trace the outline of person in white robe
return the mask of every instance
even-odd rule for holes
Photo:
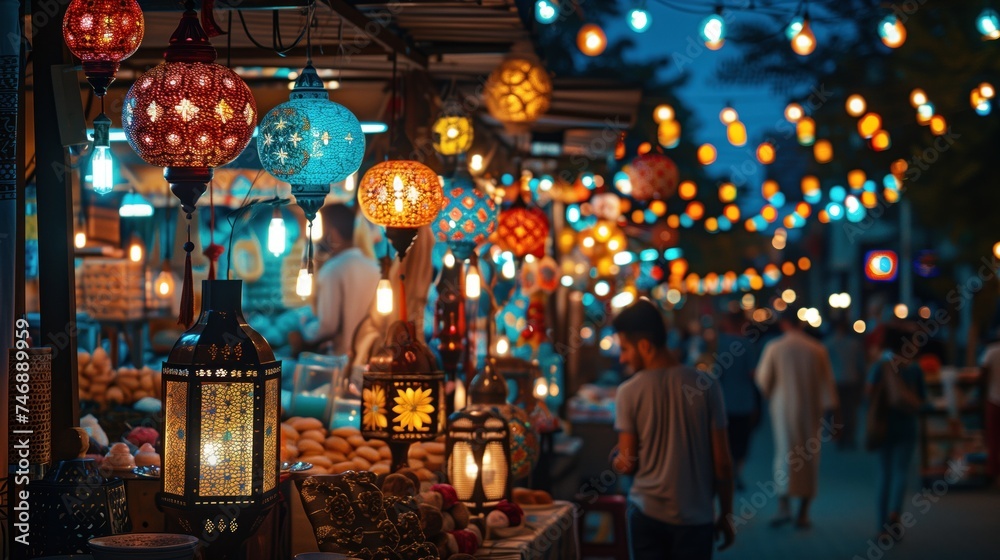
[[[774,484],[779,500],[779,510],[771,524],[777,526],[791,522],[790,497],[800,498],[800,506],[795,523],[798,528],[810,527],[809,506],[817,491],[821,444],[836,437],[836,420],[830,426],[824,419],[827,413],[838,409],[837,393],[828,352],[822,343],[805,333],[794,314],[784,314],[779,321],[783,334],[771,342],[764,349],[754,377],[764,398],[768,399],[775,445],[774,470]]]

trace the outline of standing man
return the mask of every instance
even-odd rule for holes
[[[805,333],[793,314],[783,314],[778,322],[783,333],[765,347],[756,372],[756,381],[764,397],[769,400],[775,448],[774,467],[774,480],[779,496],[779,511],[771,526],[779,526],[791,521],[790,496],[801,500],[795,524],[798,529],[810,528],[809,505],[816,492],[820,459],[819,446],[823,439],[822,424],[825,413],[837,409],[838,402],[828,352],[822,344]]]
[[[722,551],[734,541],[734,530],[730,521],[733,493],[733,468],[727,439],[726,414],[720,385],[707,374],[679,364],[666,347],[666,330],[662,316],[652,303],[643,298],[620,313],[613,322],[621,347],[620,361],[634,374],[618,388],[615,427],[619,434],[618,445],[612,454],[612,466],[618,473],[635,475],[629,496],[628,523],[632,560],[665,559],[703,560],[711,558],[714,536],[719,532],[723,538]],[[714,504],[719,495],[720,511],[716,519]]]
[[[330,348],[335,355],[349,355],[355,330],[369,312],[381,275],[377,264],[353,244],[355,212],[344,204],[324,205],[320,210],[324,227],[323,250],[330,256],[316,275],[315,320],[304,325],[303,336],[308,345]]]
[[[833,332],[824,341],[830,360],[836,384],[843,426],[842,435],[838,440],[838,447],[845,449],[852,449],[856,447],[857,417],[864,386],[864,374],[866,365],[865,350],[862,338],[849,328],[846,318],[842,317],[835,322]]]

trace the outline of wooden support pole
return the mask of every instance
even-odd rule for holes
[[[73,229],[73,203],[72,184],[66,151],[61,143],[57,127],[38,124],[51,122],[56,112],[56,98],[52,73],[53,66],[64,64],[64,45],[60,26],[66,6],[62,3],[32,2],[33,34],[31,38],[32,52],[35,139],[38,236],[41,335],[35,346],[52,346],[52,442],[58,442],[64,433],[78,424],[79,411],[77,369],[77,345]],[[54,451],[52,459],[56,461],[73,457],[57,456]]]

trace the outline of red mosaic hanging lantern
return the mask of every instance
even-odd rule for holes
[[[518,258],[522,258],[530,254],[539,258],[545,254],[545,244],[549,231],[549,223],[545,214],[541,209],[527,206],[521,198],[510,207],[499,214],[496,234],[497,244],[503,251],[509,251]]]
[[[144,34],[144,15],[136,0],[73,0],[68,6],[63,19],[63,35],[65,43],[73,55],[80,59],[87,79],[98,97],[104,97],[108,87],[114,80],[121,61],[133,55],[140,45]]]
[[[257,122],[257,109],[252,93],[244,81],[230,69],[215,63],[217,55],[200,23],[192,0],[185,2],[186,9],[165,51],[165,61],[144,74],[134,83],[125,97],[122,118],[125,135],[134,151],[148,164],[164,168],[164,175],[190,221],[198,200],[213,177],[213,169],[233,161],[248,146]],[[188,326],[193,322],[194,297],[191,270],[191,253],[194,249],[189,229],[184,249],[187,254],[179,318],[179,323]]]
[[[639,156],[634,159],[629,167],[628,173],[631,185],[631,195],[635,200],[646,201],[653,199],[667,199],[675,193],[679,182],[679,171],[673,160],[664,155],[650,152]]]

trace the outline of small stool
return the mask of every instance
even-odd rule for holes
[[[580,559],[603,559],[630,560],[627,527],[627,500],[625,496],[619,495],[598,496],[595,501],[592,496],[583,496],[577,495],[576,500],[582,512],[577,519],[577,526],[580,543]],[[587,521],[596,517],[601,520],[596,536],[588,530]]]

